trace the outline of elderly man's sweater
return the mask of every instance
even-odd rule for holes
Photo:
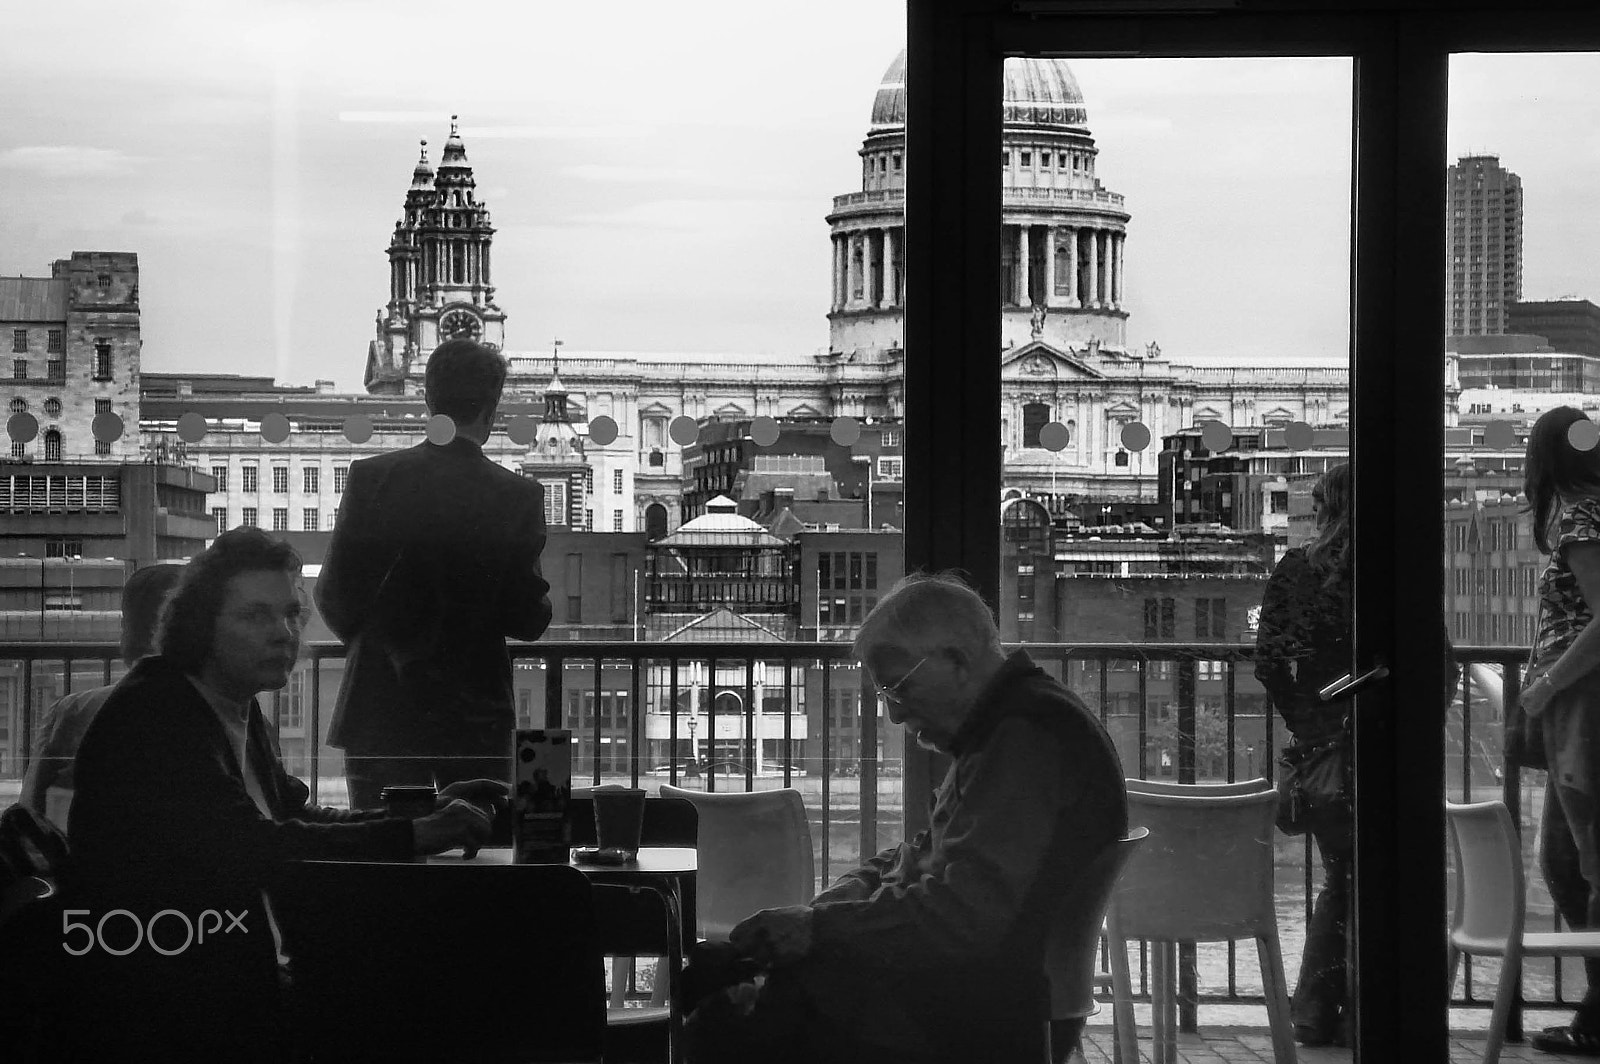
[[[1043,955],[1052,904],[1103,849],[1127,833],[1127,799],[1120,760],[1104,727],[1071,692],[1019,652],[1012,654],[982,692],[953,742],[954,761],[936,796],[929,831],[882,853],[837,882],[814,901],[812,958],[820,966],[880,972],[892,1001],[863,1001],[855,1027],[864,1024],[900,1045],[914,1032],[930,1042],[977,1036],[990,1020],[1010,1026],[1019,1017],[1043,1018]]]

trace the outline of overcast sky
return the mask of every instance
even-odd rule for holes
[[[455,8],[411,2],[227,2],[223,0],[94,1],[12,7],[0,57],[0,272],[38,276],[73,250],[128,250],[140,254],[146,369],[270,374],[292,384],[324,377],[358,390],[375,314],[387,298],[386,248],[423,137],[436,162],[455,112],[495,228],[494,278],[512,352],[543,352],[557,335],[574,351],[680,351],[804,355],[827,345],[830,197],[860,188],[859,150],[880,76],[903,45],[903,5],[893,0],[809,0],[782,13],[740,0],[617,0],[609,4],[481,3]],[[1243,61],[1075,60],[1106,187],[1125,194],[1131,215],[1126,272],[1132,343],[1159,342],[1168,357],[1343,359],[1347,345],[1350,87],[1347,60]],[[1464,57],[1453,67],[1451,151],[1496,150],[1527,190],[1526,296],[1599,295],[1600,211],[1591,210],[1600,142],[1572,131],[1594,128],[1600,59],[1583,58]]]

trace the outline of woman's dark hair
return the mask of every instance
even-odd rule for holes
[[[1348,576],[1351,570],[1351,529],[1352,485],[1351,466],[1345,462],[1328,469],[1318,481],[1312,495],[1321,505],[1321,530],[1306,551],[1307,560],[1317,569],[1326,573],[1325,583],[1330,585]]]
[[[200,673],[210,653],[212,640],[229,581],[240,573],[260,571],[300,572],[303,560],[292,546],[275,539],[259,528],[241,527],[224,532],[187,564],[175,591],[168,598],[160,619],[157,641],[161,654],[189,674]]]
[[[507,372],[506,361],[498,351],[469,339],[453,339],[440,344],[429,357],[424,374],[425,400],[430,413],[447,415],[459,424],[474,421],[484,412],[498,406]]]
[[[1600,446],[1583,452],[1571,444],[1568,433],[1574,423],[1591,420],[1580,410],[1570,406],[1560,406],[1545,412],[1534,424],[1527,439],[1523,493],[1526,499],[1524,512],[1533,514],[1532,529],[1535,543],[1543,553],[1551,553],[1550,531],[1557,521],[1563,502],[1589,495],[1600,495]]]
[[[130,666],[139,659],[155,652],[157,631],[163,606],[168,596],[180,581],[185,571],[183,566],[169,563],[159,563],[139,568],[127,578],[121,593],[121,639],[120,648],[122,660]]]

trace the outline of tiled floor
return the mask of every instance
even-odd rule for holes
[[[1181,1064],[1273,1064],[1271,1038],[1265,1029],[1252,1027],[1207,1027],[1202,1034],[1179,1035],[1178,1052]],[[1594,1058],[1568,1057],[1537,1051],[1524,1042],[1506,1044],[1499,1059],[1506,1064],[1558,1064],[1563,1061],[1588,1061]],[[1113,1037],[1109,1028],[1091,1026],[1085,1033],[1084,1060],[1089,1064],[1112,1064]],[[1450,1064],[1475,1064],[1482,1059],[1485,1038],[1479,1033],[1464,1032],[1452,1036],[1450,1047]],[[1297,1047],[1297,1060],[1302,1064],[1348,1064],[1353,1058],[1350,1050],[1331,1047]],[[1151,1045],[1149,1029],[1140,1028],[1140,1062],[1148,1062]]]

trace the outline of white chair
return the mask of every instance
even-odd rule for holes
[[[816,893],[813,851],[807,816],[800,791],[790,788],[750,792],[705,792],[664,785],[659,788],[663,796],[688,799],[698,810],[698,867],[696,885],[699,936],[708,940],[726,940],[734,925],[763,908],[807,904]]]
[[[1118,1003],[1131,1001],[1126,950],[1128,940],[1149,940],[1152,944],[1153,1064],[1176,1064],[1177,943],[1183,941],[1229,941],[1252,937],[1256,942],[1276,1064],[1295,1064],[1296,1056],[1274,904],[1273,849],[1277,794],[1272,789],[1234,795],[1156,794],[1129,788],[1129,821],[1150,828],[1150,839],[1133,854],[1118,883],[1107,918],[1114,974],[1128,990],[1117,991]]]
[[[1506,1021],[1516,995],[1516,984],[1524,956],[1572,957],[1600,956],[1600,931],[1525,932],[1525,877],[1518,836],[1508,809],[1501,800],[1468,804],[1446,803],[1447,822],[1456,865],[1455,900],[1449,935],[1448,963],[1451,990],[1461,954],[1501,957],[1501,968],[1483,1060],[1484,1064],[1496,1064],[1503,1045]]]

